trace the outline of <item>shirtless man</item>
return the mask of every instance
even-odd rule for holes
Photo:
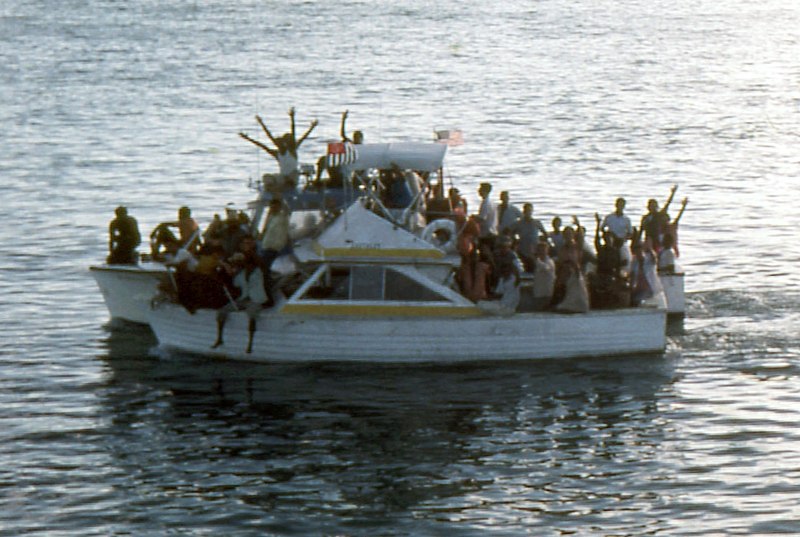
[[[107,264],[136,264],[138,255],[137,257],[136,249],[141,242],[141,238],[136,219],[129,215],[125,206],[119,206],[115,212],[116,218],[111,221],[109,225],[109,246],[110,254],[107,260]]]

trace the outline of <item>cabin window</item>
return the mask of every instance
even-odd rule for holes
[[[314,285],[305,292],[301,299],[324,300],[379,301],[449,302],[448,298],[420,283],[405,274],[394,269],[381,266],[332,266]]]
[[[414,280],[404,274],[391,269],[387,269],[385,278],[386,282],[385,287],[386,290],[384,299],[392,301],[447,301],[448,299]]]
[[[377,266],[355,266],[350,268],[349,282],[350,286],[349,299],[371,301],[384,300],[384,293],[385,271],[383,267]]]

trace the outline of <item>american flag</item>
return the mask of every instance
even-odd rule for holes
[[[357,152],[353,144],[346,142],[328,142],[327,157],[327,165],[330,167],[335,167],[354,163],[358,157]]]
[[[462,145],[464,142],[463,135],[461,130],[455,129],[457,130],[439,130],[435,131],[435,141],[439,143],[443,143],[449,146],[455,146]]]

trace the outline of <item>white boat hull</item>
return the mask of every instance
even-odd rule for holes
[[[151,300],[155,296],[159,284],[168,274],[166,268],[162,264],[153,263],[148,265],[102,265],[89,267],[91,272],[101,292],[112,319],[120,319],[137,323],[147,324]]]
[[[211,356],[256,362],[307,361],[422,362],[436,362],[587,357],[663,352],[666,344],[666,311],[650,308],[598,311],[581,314],[526,313],[507,317],[485,316],[462,318],[440,317],[414,318],[403,317],[389,318],[339,316],[310,316],[269,311],[262,312],[258,320],[251,353],[246,353],[248,334],[248,319],[244,313],[230,314],[224,329],[224,344],[216,349],[211,348],[216,338],[216,316],[213,310],[201,310],[192,315],[182,308],[172,304],[163,304],[149,311],[149,322],[162,348]]]

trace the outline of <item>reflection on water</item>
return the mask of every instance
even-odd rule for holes
[[[101,398],[111,420],[114,464],[125,472],[147,506],[170,489],[182,497],[191,496],[199,502],[220,502],[237,515],[268,528],[273,518],[281,531],[289,529],[278,512],[308,511],[305,530],[316,531],[329,526],[358,527],[359,522],[411,524],[416,516],[424,516],[431,528],[446,520],[466,520],[477,528],[492,524],[489,519],[516,517],[551,519],[568,528],[572,522],[560,516],[558,505],[581,483],[582,495],[595,488],[599,504],[624,499],[636,482],[649,479],[636,468],[622,469],[627,463],[653,461],[663,432],[655,394],[668,390],[674,373],[669,359],[646,357],[619,360],[475,364],[446,366],[298,365],[257,365],[214,361],[191,356],[164,360],[148,357],[152,341],[134,329],[108,333],[105,362],[112,376]],[[525,497],[516,497],[514,489],[526,488]]]

